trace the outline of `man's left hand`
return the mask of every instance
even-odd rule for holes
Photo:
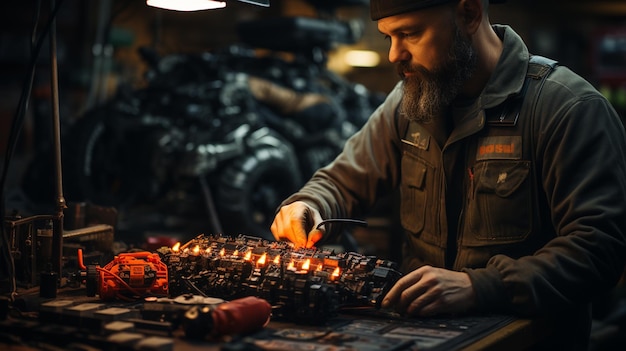
[[[393,308],[402,315],[417,316],[429,316],[447,313],[463,313],[471,309],[476,303],[475,293],[469,277],[466,273],[437,268],[430,266],[423,266],[400,278],[385,297],[382,303],[382,308]]]

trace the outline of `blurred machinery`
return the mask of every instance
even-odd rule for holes
[[[326,68],[327,52],[337,45],[355,43],[361,38],[363,28],[358,20],[342,21],[332,17],[337,7],[351,5],[368,5],[367,1],[344,0],[336,1],[308,0],[320,12],[319,18],[298,17],[242,22],[239,26],[241,42],[219,50],[197,54],[174,54],[161,57],[146,48],[140,52],[151,68],[146,74],[147,86],[138,90],[122,91],[109,102],[86,113],[64,135],[64,182],[67,199],[117,207],[120,212],[120,228],[124,229],[141,221],[135,209],[151,215],[143,225],[166,229],[164,218],[177,217],[184,226],[200,219],[205,226],[209,223],[211,232],[231,234],[250,233],[266,238],[272,238],[269,228],[279,202],[296,190],[318,169],[334,159],[347,139],[368,119],[370,114],[382,101],[383,95],[368,91],[364,86],[349,82]],[[46,164],[37,158],[25,179],[27,192],[34,198],[46,193],[46,179],[42,180],[40,169]]]
[[[67,271],[60,272],[64,277],[59,276],[59,272],[55,272],[51,266],[54,215],[44,215],[22,216],[17,213],[4,218],[4,232],[8,239],[8,248],[14,263],[14,278],[15,288],[28,289],[41,285],[42,290],[48,289],[53,290],[58,284],[57,280],[67,278]],[[113,256],[113,248],[117,211],[113,208],[103,207],[85,203],[71,203],[65,211],[67,215],[65,219],[61,263],[71,269],[76,266],[76,250],[88,252],[87,259],[91,261],[109,261]],[[49,282],[49,286],[45,284],[47,275],[54,272],[56,276]],[[11,284],[3,285],[1,292],[6,293],[5,289]]]

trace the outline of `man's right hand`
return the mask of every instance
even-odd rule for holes
[[[292,242],[297,247],[304,247],[309,248],[314,247],[315,243],[321,239],[323,235],[323,231],[315,228],[322,220],[319,211],[310,206],[306,203],[302,201],[295,202],[281,207],[270,228],[276,240],[280,241],[285,240]]]

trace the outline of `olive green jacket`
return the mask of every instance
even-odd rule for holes
[[[504,105],[508,98],[520,95],[529,69],[529,51],[521,39],[510,27],[495,25],[494,29],[503,41],[504,49],[495,71],[478,99],[468,108],[441,149],[426,127],[416,123],[404,124],[396,110],[402,94],[400,83],[373,114],[365,126],[348,141],[343,152],[328,166],[318,171],[302,189],[284,202],[304,200],[320,210],[323,218],[355,217],[367,213],[378,198],[399,189],[401,223],[406,237],[403,249],[403,269],[409,271],[425,264],[446,268],[446,251],[457,253],[447,268],[468,272],[475,291],[479,309],[527,315],[548,315],[558,319],[562,329],[570,334],[582,331],[581,343],[588,334],[589,324],[588,304],[596,295],[613,287],[626,266],[626,135],[618,115],[604,97],[587,82],[564,66],[559,66],[543,81],[540,74],[532,78],[517,116],[508,116],[509,123],[492,123],[486,112]],[[452,186],[447,179],[456,179],[462,198],[456,198],[461,207],[457,230],[449,231],[446,208],[447,192]],[[456,248],[447,248],[449,232],[456,232]],[[464,175],[453,178],[452,169]]]

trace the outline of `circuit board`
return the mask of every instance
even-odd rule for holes
[[[321,324],[336,315],[339,308],[359,306],[379,307],[383,297],[401,275],[395,262],[353,252],[335,252],[331,250],[296,248],[290,243],[269,241],[260,238],[242,235],[235,237],[212,235],[200,235],[178,247],[158,249],[162,260],[168,268],[169,282],[169,295],[174,296],[192,294],[216,297],[230,300],[246,296],[255,296],[267,300],[274,308],[273,317],[293,321],[307,321],[312,324]]]

